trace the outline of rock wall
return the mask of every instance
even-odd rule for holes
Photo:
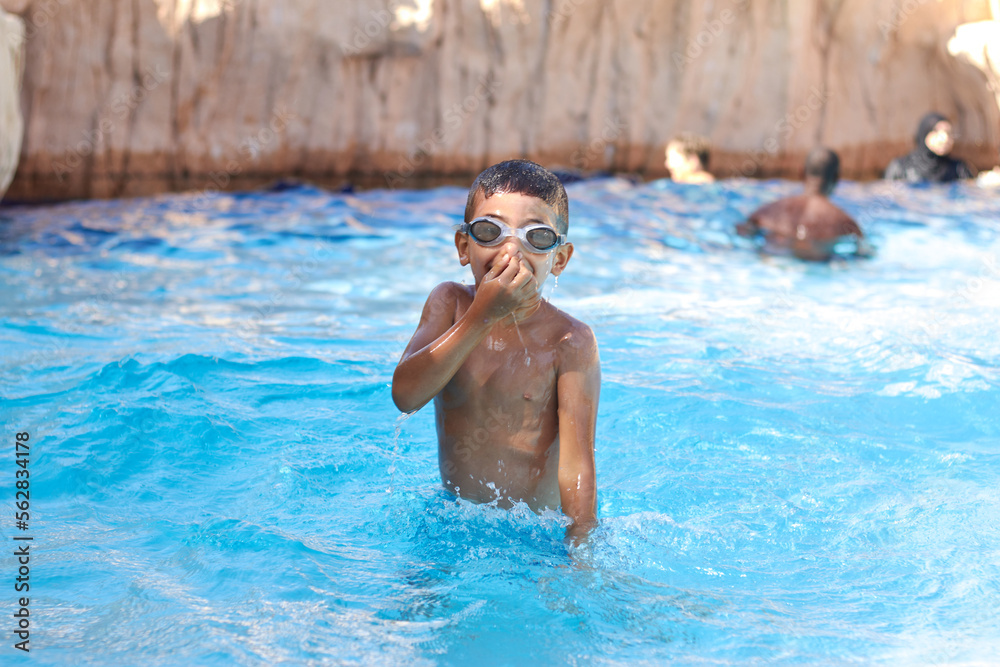
[[[20,97],[24,42],[24,26],[21,20],[0,9],[0,198],[2,198],[15,174],[20,154],[23,132],[23,120],[20,107]]]
[[[803,155],[818,141],[840,151],[846,177],[876,177],[891,158],[910,149],[917,119],[932,108],[952,116],[960,136],[957,152],[983,166],[993,165],[1000,140],[1000,109],[982,70],[946,49],[957,25],[994,18],[986,0],[401,0],[0,0],[1,6],[24,17],[29,41],[22,102],[28,114],[20,167],[8,197],[25,200],[135,195],[173,189],[245,187],[286,175],[331,183],[347,178],[379,186],[410,187],[442,174],[464,180],[493,161],[523,155],[552,166],[637,171],[649,177],[664,175],[662,146],[673,133],[684,130],[702,132],[714,142],[712,169],[721,176],[799,176]]]
[[[953,36],[948,43],[948,50],[953,56],[970,63],[982,72],[987,82],[987,88],[994,94],[998,108],[1000,105],[1000,19],[996,20],[982,21],[958,26]],[[1000,17],[1000,0],[992,0],[994,16]]]

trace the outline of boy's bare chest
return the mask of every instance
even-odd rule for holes
[[[530,339],[524,340],[520,337],[490,335],[473,351],[453,378],[451,388],[462,393],[473,392],[484,397],[488,395],[494,400],[505,402],[511,400],[545,403],[554,396],[556,379],[556,353],[552,347],[536,344]]]

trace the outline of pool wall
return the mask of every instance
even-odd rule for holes
[[[831,9],[826,1],[670,0],[655,2],[562,0],[555,2],[280,0],[193,2],[178,0],[58,0],[5,3],[25,20],[27,40],[22,106],[27,112],[21,166],[7,196],[19,201],[140,195],[173,190],[240,189],[289,175],[335,186],[345,179],[380,187],[415,188],[427,177],[468,176],[501,159],[524,155],[550,166],[664,175],[663,146],[678,131],[697,131],[713,141],[712,169],[721,175],[799,177],[803,155],[818,141],[840,152],[845,178],[876,177],[892,157],[909,151],[917,119],[932,106],[956,122],[959,155],[981,167],[993,167],[1000,144],[1000,109],[981,69],[945,47],[959,25],[996,19],[989,1],[919,2],[848,0]]]

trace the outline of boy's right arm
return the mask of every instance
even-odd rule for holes
[[[525,263],[505,255],[484,277],[468,310],[456,321],[454,317],[462,287],[454,283],[443,283],[433,290],[427,300],[416,331],[405,349],[393,376],[392,395],[395,405],[403,412],[409,413],[420,409],[444,388],[475,348],[486,336],[494,324],[505,317],[527,299],[538,297],[534,277]]]

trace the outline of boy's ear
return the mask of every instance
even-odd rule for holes
[[[570,259],[573,254],[574,248],[571,242],[559,247],[556,251],[556,255],[553,261],[552,267],[550,271],[551,275],[558,276],[563,272]]]
[[[455,243],[461,266],[469,265],[470,261],[468,250],[469,244],[469,240],[467,236],[461,232],[456,232],[455,237]]]

